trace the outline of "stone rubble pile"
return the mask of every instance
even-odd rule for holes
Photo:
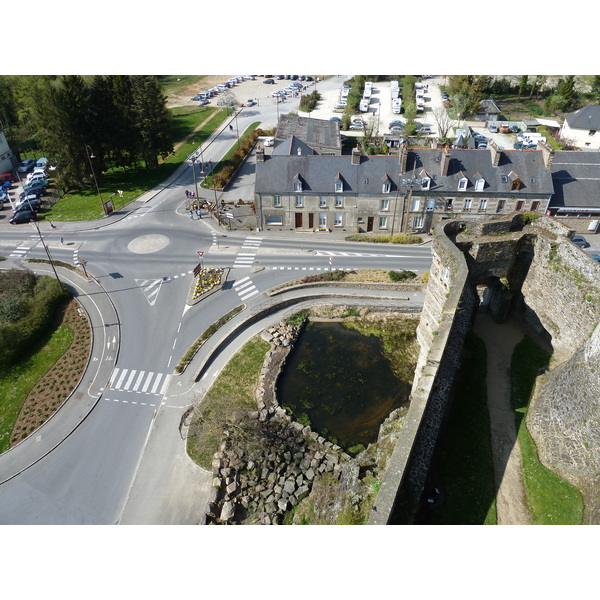
[[[293,421],[277,403],[275,395],[275,385],[281,369],[289,352],[298,336],[302,326],[292,326],[282,322],[277,326],[271,327],[261,333],[261,337],[272,344],[261,371],[257,395],[257,410],[248,414],[251,433],[242,442],[233,435],[226,435],[213,460],[213,493],[207,509],[207,523],[231,524],[245,522],[261,524],[280,524],[283,514],[295,506],[310,493],[315,477],[322,473],[330,473],[335,479],[339,479],[344,464],[353,460],[340,447],[326,440],[308,427]]]

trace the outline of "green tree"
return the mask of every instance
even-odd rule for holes
[[[600,75],[594,75],[592,80],[591,87],[591,93],[593,98],[596,102],[600,101]]]
[[[166,158],[173,150],[172,134],[170,116],[166,108],[166,98],[163,94],[157,78],[153,76],[134,76],[133,81],[133,108],[134,122],[139,137],[138,141],[139,145],[138,149],[140,157],[144,160],[147,168],[154,169],[158,167],[158,157]]]
[[[111,139],[111,145],[113,156],[118,166],[126,167],[134,165],[136,161],[136,150],[139,145],[139,137],[135,125],[133,94],[133,81],[131,76],[116,75],[107,77],[112,91],[112,103],[115,108]]]
[[[528,86],[528,75],[522,75],[520,79],[518,95],[519,100],[523,95],[525,95],[526,94]]]

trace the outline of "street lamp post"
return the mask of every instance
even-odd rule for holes
[[[48,258],[50,264],[61,289],[64,290],[64,286],[59,278],[51,257],[49,250],[43,239],[39,226],[37,222],[32,220],[30,223],[33,223],[36,229]]]
[[[195,167],[195,161],[197,160],[197,156],[194,154],[188,156],[188,159],[190,159],[192,163],[193,175],[194,178],[195,194],[196,199],[198,199],[199,193],[198,195],[198,190],[196,174]]]
[[[86,153],[92,174],[97,191],[99,197],[101,202],[103,212],[106,216],[106,211],[102,197],[99,188],[93,167],[91,160],[94,156],[93,151],[89,145],[85,144]]]

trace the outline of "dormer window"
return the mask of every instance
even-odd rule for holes
[[[468,183],[468,179],[465,177],[463,177],[459,180],[458,185],[458,191],[465,191],[467,188]]]
[[[334,189],[336,193],[340,193],[344,191],[343,185],[343,181],[340,173],[338,173],[334,185]]]
[[[391,185],[389,181],[385,181],[382,186],[382,193],[390,193],[391,187]]]
[[[300,174],[297,174],[294,179],[294,191],[297,192],[301,192],[303,191],[303,187],[301,177],[300,179]]]
[[[428,190],[430,189],[431,179],[430,177],[423,177],[421,181],[422,190]]]
[[[476,173],[475,176],[475,191],[483,191],[483,190],[485,186],[485,179],[482,177],[480,173]]]

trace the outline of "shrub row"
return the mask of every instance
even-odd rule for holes
[[[346,241],[366,242],[377,243],[411,244],[418,244],[423,242],[423,240],[420,236],[413,234],[376,235],[362,234],[353,234],[345,238]]]
[[[6,322],[0,326],[0,364],[6,365],[13,364],[22,358],[37,343],[44,332],[50,325],[60,303],[68,299],[72,296],[71,292],[64,288],[53,278],[46,276],[42,276],[36,279],[32,294],[29,298],[24,300],[21,305],[21,317],[13,321]]]

